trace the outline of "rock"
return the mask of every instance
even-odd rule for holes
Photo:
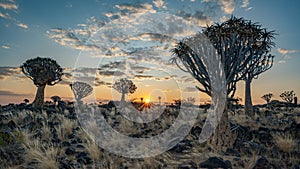
[[[184,153],[191,149],[192,147],[191,141],[185,138],[186,139],[184,139],[179,143],[176,145],[171,149],[168,151],[175,151],[177,153]],[[171,147],[173,143],[171,143],[170,145]]]
[[[200,163],[199,166],[201,168],[207,168],[212,169],[216,168],[231,169],[232,167],[231,162],[227,160],[225,162],[222,158],[218,157],[210,157],[209,159],[205,161]]]
[[[299,164],[295,164],[293,167],[293,169],[300,169],[300,165]]]
[[[77,144],[78,143],[76,139],[73,139],[69,142],[72,144]]]
[[[81,149],[85,149],[85,148],[82,144],[78,144],[77,146],[76,144],[76,148]]]
[[[12,130],[13,130],[17,127],[16,123],[12,120],[11,120],[7,123],[7,127],[11,129]]]
[[[265,146],[269,146],[273,145],[273,140],[272,142],[273,138],[272,135],[269,133],[271,132],[270,129],[264,127],[260,127],[258,130],[257,134],[256,135],[257,138],[259,139],[260,143],[264,144]]]
[[[75,138],[75,134],[71,133],[73,134],[69,134],[68,137],[68,139],[74,139]]]
[[[65,152],[66,155],[72,155],[76,153],[76,152],[75,148],[71,147],[68,147]]]
[[[71,143],[67,141],[63,141],[62,144],[63,147],[70,147],[71,145]]]
[[[181,169],[197,169],[197,164],[195,162],[191,161],[189,163],[185,163],[178,165],[178,167],[176,168]]]
[[[75,157],[77,158],[77,162],[83,164],[88,165],[86,164],[91,164],[93,162],[91,158],[87,156],[83,156],[81,157]]]
[[[241,157],[240,153],[237,151],[231,148],[227,148],[225,154],[226,155],[232,156]]]
[[[198,138],[200,136],[202,129],[202,128],[198,126],[196,126],[192,128],[190,132],[193,137]]]
[[[252,168],[255,169],[267,169],[272,168],[271,164],[269,162],[266,158],[262,156],[263,157],[261,157],[257,159],[254,167]]]

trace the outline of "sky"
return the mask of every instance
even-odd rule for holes
[[[38,57],[50,57],[58,62],[64,69],[65,74],[62,81],[54,86],[47,86],[45,92],[46,100],[55,95],[60,96],[66,100],[72,100],[73,96],[68,84],[76,80],[90,83],[94,89],[93,95],[85,99],[88,101],[119,100],[121,95],[111,88],[114,81],[125,76],[132,80],[138,88],[134,94],[129,95],[129,99],[149,98],[153,101],[158,101],[158,96],[162,96],[162,101],[170,102],[174,99],[195,97],[202,103],[209,101],[208,97],[196,90],[195,86],[200,84],[190,75],[183,72],[169,62],[171,56],[170,49],[180,40],[202,30],[203,26],[224,21],[233,15],[257,22],[269,30],[274,30],[277,34],[275,41],[276,45],[271,52],[275,57],[273,67],[252,81],[252,98],[254,104],[265,103],[260,97],[264,94],[271,93],[275,95],[274,99],[280,100],[279,94],[288,90],[294,90],[299,96],[300,90],[300,82],[299,77],[300,67],[299,46],[300,42],[299,23],[300,12],[298,12],[300,1],[268,0],[175,0],[131,1],[117,0],[112,2],[107,0],[54,0],[48,1],[32,0],[28,1],[22,0],[0,0],[0,104],[19,103],[26,98],[33,102],[36,89],[31,80],[22,74],[19,68],[27,59]],[[244,99],[244,81],[238,83],[236,96]]]

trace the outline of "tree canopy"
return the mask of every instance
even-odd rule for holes
[[[36,58],[30,59],[25,62],[21,67],[22,68],[22,72],[33,81],[36,86],[53,85],[54,85],[60,81],[63,74],[63,70],[60,66],[56,61],[50,58],[44,58],[38,57]]]

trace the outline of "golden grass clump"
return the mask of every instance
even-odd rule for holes
[[[40,140],[32,140],[30,143],[25,146],[26,153],[26,157],[25,160],[26,164],[33,164],[38,168],[50,169],[54,169],[58,168],[58,162],[56,161],[56,157],[58,157],[60,155],[61,151],[60,149],[51,145],[46,145],[41,143]]]
[[[297,146],[296,140],[291,137],[292,136],[286,135],[276,134],[274,137],[275,143],[280,150],[287,153],[290,153],[296,150]]]

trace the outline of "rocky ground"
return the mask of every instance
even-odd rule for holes
[[[300,165],[300,109],[296,108],[290,112],[284,111],[284,108],[275,110],[269,110],[261,107],[256,114],[254,119],[247,118],[241,110],[230,118],[232,132],[237,132],[237,138],[233,147],[229,148],[224,152],[218,152],[206,142],[201,144],[197,141],[207,114],[203,109],[199,114],[196,122],[185,138],[178,144],[168,151],[154,157],[139,159],[127,158],[113,154],[99,147],[94,141],[93,137],[85,132],[78,121],[77,114],[87,112],[96,118],[100,115],[104,116],[106,121],[116,130],[131,137],[150,137],[159,134],[170,127],[178,115],[179,110],[176,108],[166,108],[160,119],[146,124],[134,122],[130,122],[126,119],[116,110],[84,105],[81,109],[77,109],[72,106],[60,107],[53,105],[47,106],[42,109],[36,109],[28,105],[10,105],[0,107],[0,168],[71,168],[146,168],[180,168],[184,169],[193,168],[255,168],[255,169],[286,168],[298,169]]]

